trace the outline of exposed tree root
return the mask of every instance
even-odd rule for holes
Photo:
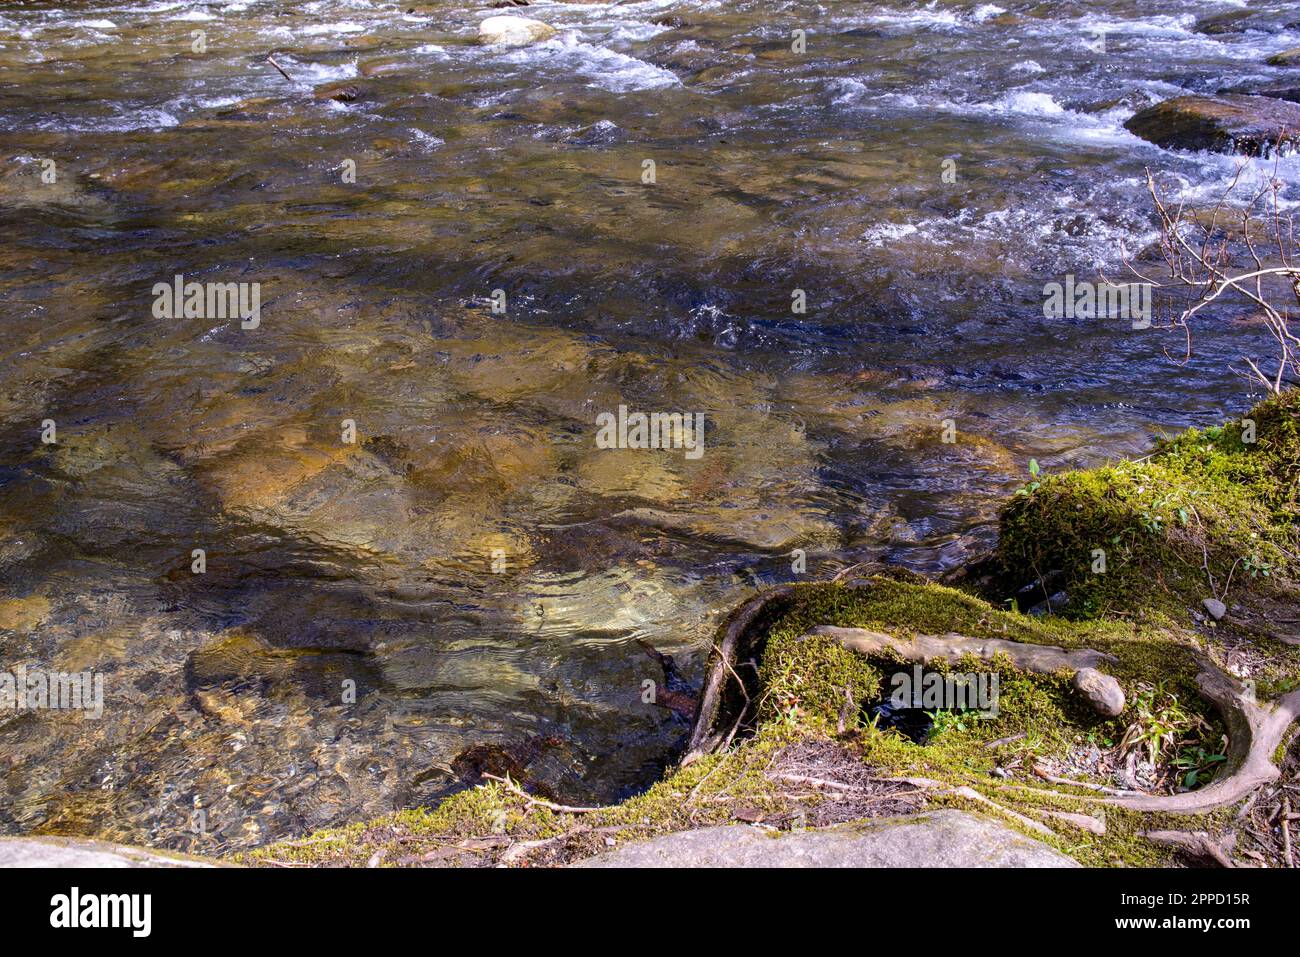
[[[1202,660],[1197,678],[1202,694],[1215,705],[1228,727],[1229,744],[1225,768],[1213,782],[1200,789],[1171,795],[1125,795],[1095,799],[1137,811],[1188,814],[1203,813],[1234,804],[1246,797],[1257,788],[1278,778],[1281,772],[1273,762],[1273,755],[1293,721],[1300,717],[1300,688],[1273,702],[1259,703],[1235,680],[1206,660]]]
[[[714,730],[728,681],[736,675],[735,664],[753,637],[751,631],[769,605],[776,600],[788,597],[794,590],[792,586],[779,586],[748,601],[734,614],[726,629],[721,642],[715,648],[713,663],[701,693],[686,754],[681,763],[685,766],[703,754],[711,752],[721,744],[726,735]],[[741,685],[742,696],[748,701],[749,697]],[[743,710],[737,721],[737,725],[744,716]]]
[[[885,652],[891,652],[911,661],[928,661],[938,659],[954,662],[968,655],[988,660],[998,655],[1006,655],[1017,668],[1040,674],[1052,674],[1066,669],[1076,675],[1088,669],[1095,671],[1094,680],[1109,690],[1111,699],[1118,703],[1118,709],[1104,712],[1114,714],[1123,708],[1124,694],[1115,678],[1096,672],[1099,665],[1118,660],[1113,656],[1090,649],[1066,649],[1055,646],[1030,644],[1002,639],[977,639],[955,634],[904,637],[867,629],[821,626],[813,629],[812,634],[834,638],[846,648],[867,655],[878,655]]]
[[[1177,847],[1195,857],[1210,861],[1221,867],[1234,868],[1230,855],[1235,845],[1235,835],[1229,834],[1217,839],[1206,831],[1195,831],[1154,830],[1141,832],[1141,836],[1155,843]]]

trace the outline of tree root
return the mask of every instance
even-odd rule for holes
[[[713,665],[710,669],[699,699],[687,752],[681,763],[684,767],[703,754],[710,753],[720,745],[726,736],[714,731],[729,679],[736,675],[735,663],[752,642],[754,627],[770,603],[793,594],[794,586],[779,586],[749,600],[732,616],[721,641],[715,648]],[[742,686],[743,697],[748,701],[749,697]],[[737,719],[737,726],[744,716],[743,711]]]
[[[907,660],[921,662],[938,659],[954,662],[968,655],[988,660],[998,655],[1006,655],[1017,668],[1035,673],[1050,674],[1065,670],[1076,675],[1076,686],[1081,672],[1089,672],[1093,683],[1104,688],[1111,703],[1110,708],[1103,708],[1092,694],[1085,695],[1094,708],[1112,717],[1123,709],[1124,695],[1116,679],[1096,671],[1100,665],[1118,661],[1114,656],[1090,649],[1070,650],[1055,646],[1030,644],[1002,639],[976,639],[955,634],[903,637],[867,629],[821,626],[813,629],[810,634],[831,637],[848,649],[867,655],[877,655],[887,652],[896,654]]]
[[[1224,868],[1235,868],[1230,856],[1235,844],[1235,835],[1229,834],[1221,838],[1217,839],[1205,831],[1152,830],[1140,832],[1140,836],[1155,843],[1176,847],[1196,857],[1210,861]]]
[[[1272,758],[1292,722],[1300,716],[1300,688],[1273,702],[1259,703],[1234,679],[1203,658],[1197,678],[1202,695],[1215,705],[1228,727],[1227,760],[1224,769],[1213,782],[1197,790],[1170,795],[1125,795],[1094,799],[1136,811],[1193,814],[1204,813],[1237,803],[1259,787],[1278,778],[1281,773]]]

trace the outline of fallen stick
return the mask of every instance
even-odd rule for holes
[[[1038,777],[1048,782],[1064,786],[1071,786],[1116,796],[1138,793],[1103,785],[1087,783],[1052,775],[1037,765],[1033,765],[1032,772]]]
[[[1289,797],[1283,797],[1283,814],[1281,818],[1281,829],[1283,840],[1284,859],[1287,868],[1294,868],[1291,836],[1288,822],[1292,817]]]
[[[835,790],[850,792],[863,792],[864,788],[824,779],[802,775],[783,773],[776,775],[778,779],[798,784],[804,784],[815,787],[823,787]]]
[[[994,740],[985,744],[985,748],[989,750],[993,750],[997,748],[1028,737],[1026,732],[1018,732],[1018,733]]]
[[[878,778],[872,780],[907,783],[921,790],[932,790],[945,794],[961,797],[988,806],[1020,823],[1029,829],[1045,836],[1056,837],[1055,832],[1041,823],[1033,820],[990,799],[968,786],[951,786],[937,780],[915,776],[897,778]]]
[[[509,776],[501,777],[487,773],[482,773],[483,778],[496,781],[502,784],[510,791],[523,799],[531,805],[541,806],[558,813],[575,814],[596,812],[605,809],[600,807],[584,807],[561,805],[532,795],[520,788],[510,780]]]
[[[267,60],[285,79],[291,83],[294,82],[292,78],[280,65],[275,59],[273,54],[268,54]]]

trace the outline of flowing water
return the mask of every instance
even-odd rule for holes
[[[812,579],[870,558],[941,572],[992,542],[998,500],[1023,481],[1030,456],[1054,470],[1144,451],[1158,433],[1216,421],[1248,401],[1230,363],[1260,346],[1251,322],[1206,322],[1185,365],[1182,335],[1113,320],[1044,318],[1044,283],[1096,276],[1154,239],[1143,168],[1187,200],[1213,197],[1235,172],[1230,158],[1166,152],[1128,135],[1121,123],[1139,107],[1184,91],[1297,78],[1262,61],[1300,42],[1300,17],[1291,4],[1104,0],[1046,3],[653,0],[616,4],[535,3],[519,12],[559,26],[559,38],[517,50],[475,44],[485,4],[370,0],[42,3],[0,3],[0,422],[0,662],[105,676],[103,718],[47,711],[0,715],[0,829],[85,834],[215,853],[437,800],[485,767],[511,767],[537,787],[575,801],[613,800],[652,781],[685,729],[642,697],[643,682],[661,677],[637,639],[674,654],[695,675],[721,615],[761,583],[791,580],[798,547]],[[704,453],[597,448],[595,417],[618,409],[705,414]],[[184,280],[260,284],[260,323],[157,315],[153,285]],[[319,85],[352,82],[350,103],[315,96]],[[1223,32],[1197,32],[1198,18],[1236,12]],[[1297,161],[1284,160],[1284,203],[1297,198]]]

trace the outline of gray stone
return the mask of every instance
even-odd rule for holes
[[[214,862],[190,856],[87,839],[58,837],[0,837],[0,868],[59,868],[63,867],[96,868],[212,867],[219,866]]]
[[[1227,609],[1224,603],[1214,598],[1207,598],[1202,601],[1202,604],[1206,610],[1216,621],[1222,619],[1226,613]]]
[[[1266,62],[1271,65],[1284,66],[1300,66],[1300,47],[1286,50],[1273,55],[1268,58]]]
[[[1115,717],[1122,713],[1125,705],[1125,694],[1116,679],[1093,668],[1081,668],[1074,674],[1073,685],[1099,713],[1109,717]]]
[[[732,825],[681,832],[620,848],[574,865],[580,867],[932,867],[1079,867],[1075,861],[1047,845],[1027,837],[990,818],[960,810],[939,810],[909,817],[876,819],[823,829],[774,834],[744,825]]]
[[[486,18],[479,24],[478,42],[490,45],[522,46],[535,42],[552,38],[559,33],[555,28],[541,21],[529,18],[503,15]]]

